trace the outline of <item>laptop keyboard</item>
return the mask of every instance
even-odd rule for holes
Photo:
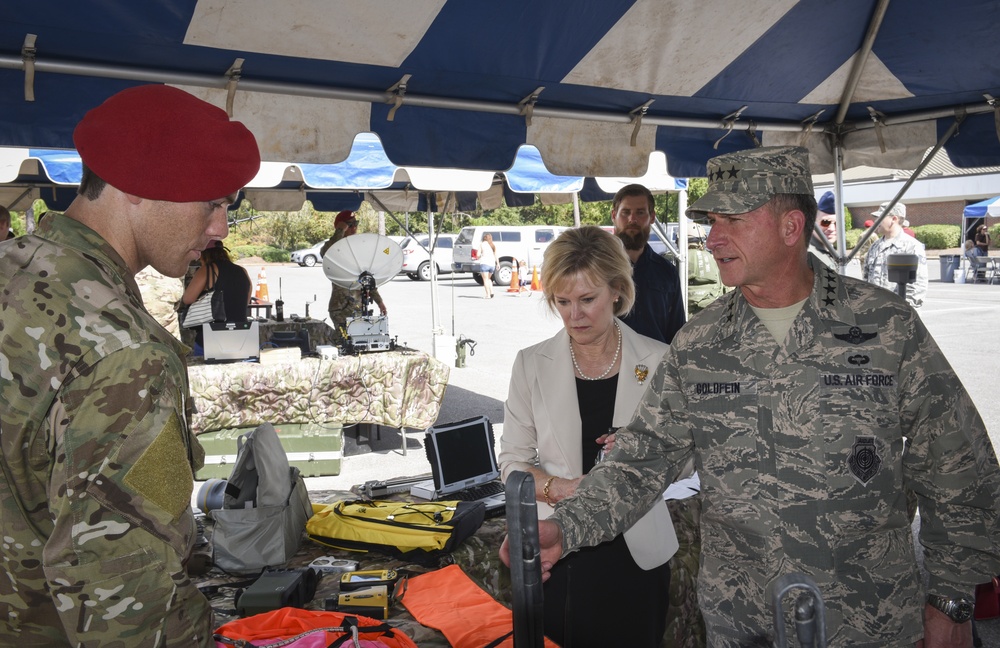
[[[450,499],[465,501],[475,501],[489,497],[499,495],[505,491],[505,486],[500,482],[496,481],[492,481],[481,485],[469,487],[460,491],[445,496]]]

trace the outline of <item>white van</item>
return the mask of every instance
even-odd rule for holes
[[[515,262],[525,260],[529,269],[534,266],[541,267],[544,252],[550,242],[568,228],[556,226],[493,226],[471,226],[463,228],[454,244],[453,253],[453,268],[455,272],[472,272],[476,282],[481,284],[479,252],[483,234],[491,233],[498,260],[498,267],[494,275],[494,283],[499,286],[509,285]]]

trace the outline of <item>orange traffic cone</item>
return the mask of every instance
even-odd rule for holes
[[[537,266],[533,266],[531,289],[534,291],[538,291],[542,289],[537,268]]]
[[[258,273],[257,284],[254,296],[260,302],[269,302],[268,290],[265,269],[261,268],[260,272]]]
[[[516,293],[520,291],[520,283],[518,271],[518,266],[514,263],[512,270],[511,281],[507,292]]]

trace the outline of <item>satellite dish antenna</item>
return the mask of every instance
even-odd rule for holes
[[[348,318],[346,336],[348,340],[354,347],[370,350],[383,350],[393,348],[394,344],[389,338],[385,316],[371,318],[371,305],[375,289],[390,280],[400,272],[403,262],[403,253],[399,246],[389,238],[371,233],[364,233],[344,237],[328,249],[323,259],[323,270],[328,279],[335,285],[345,289],[360,291],[361,310],[352,318]]]
[[[370,233],[362,233],[344,237],[333,245],[323,257],[323,270],[327,278],[336,285],[351,290],[364,289],[365,285],[373,282],[372,289],[389,281],[400,272],[403,262],[403,253],[399,246],[388,237]]]

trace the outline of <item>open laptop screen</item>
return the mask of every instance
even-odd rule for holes
[[[203,337],[204,355],[206,363],[239,361],[253,359],[258,359],[260,346],[259,333],[259,325],[257,321],[236,323],[209,323],[203,325]]]
[[[484,483],[498,478],[499,474],[494,451],[494,438],[492,425],[487,417],[483,416],[458,422],[430,428],[427,435],[427,446],[428,458],[431,463],[436,488],[439,494],[446,494]]]

